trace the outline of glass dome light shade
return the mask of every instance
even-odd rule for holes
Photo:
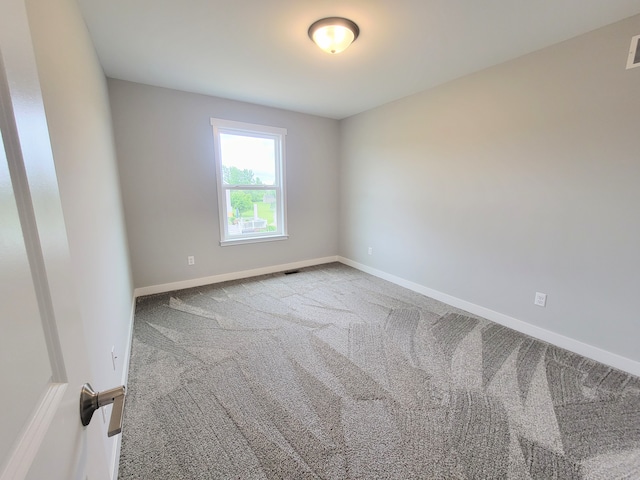
[[[353,22],[344,18],[334,17],[319,20],[313,23],[310,27],[308,33],[310,38],[324,51],[331,54],[336,54],[345,50],[359,36],[359,27]]]

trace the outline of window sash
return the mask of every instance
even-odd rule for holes
[[[284,187],[285,139],[286,129],[275,127],[243,123],[211,118],[211,124],[213,128],[215,148],[215,159],[217,178],[221,238],[220,242],[221,246],[262,241],[280,240],[288,238],[287,234],[286,213],[286,201]],[[274,151],[275,173],[274,184],[228,184],[223,181],[223,162],[220,138],[221,132],[241,136],[274,139]],[[275,215],[276,223],[276,230],[272,231],[243,233],[239,235],[230,233],[229,222],[230,214],[235,213],[230,210],[227,198],[232,190],[253,191],[274,191],[276,199]]]

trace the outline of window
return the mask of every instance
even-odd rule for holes
[[[287,129],[211,118],[214,136],[221,234],[221,245],[226,245],[286,239],[286,217],[284,179],[284,142]]]

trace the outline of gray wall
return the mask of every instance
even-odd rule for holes
[[[125,353],[128,343],[133,293],[111,124],[106,81],[84,23],[74,0],[27,0],[27,8],[60,191],[69,244],[75,286],[91,362],[92,378],[86,379],[99,391],[122,383]],[[104,441],[105,452],[110,459],[119,437],[107,438],[105,432]],[[120,357],[115,372],[111,360],[112,345]]]
[[[640,15],[501,65],[341,121],[341,181],[340,254],[352,260],[634,360],[640,360],[640,324],[637,301],[640,282],[640,69],[624,70],[631,37],[640,33]],[[533,306],[535,291],[548,293],[547,308]],[[375,248],[372,256],[367,255],[367,246]]]
[[[338,177],[338,121],[234,101],[109,79],[108,82],[135,287],[145,287],[323,257],[337,255]],[[287,128],[286,149],[286,178],[289,240],[220,247],[219,228],[211,117]],[[187,266],[188,255],[195,255],[196,265]]]

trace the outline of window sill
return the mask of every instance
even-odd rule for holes
[[[286,240],[290,237],[287,235],[272,235],[268,236],[261,236],[245,238],[225,240],[219,242],[221,246],[228,246],[244,244],[257,243],[268,242],[275,241]]]

